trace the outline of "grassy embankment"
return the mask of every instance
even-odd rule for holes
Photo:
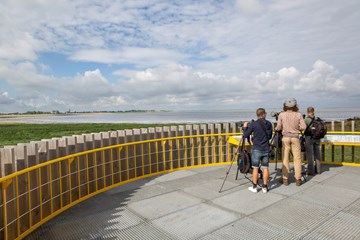
[[[66,136],[79,135],[89,133],[94,133],[110,131],[129,129],[135,129],[151,127],[164,126],[175,125],[177,124],[146,124],[124,123],[90,123],[68,124],[34,124],[12,123],[0,123],[0,147],[8,145],[15,145],[18,143],[27,143],[31,141],[37,141],[43,139],[49,139],[53,138]]]
[[[70,124],[32,124],[10,123],[0,123],[0,147],[8,145],[15,145],[18,143],[26,143],[33,141],[44,139],[50,139],[56,137],[79,135],[87,133],[94,133],[98,132],[119,130],[162,126],[177,125],[175,124],[143,124],[121,123],[92,123]],[[342,153],[342,149],[339,145],[334,148],[335,161],[340,161],[343,154],[346,162],[352,162],[352,151],[354,151],[354,161],[360,163],[360,147],[344,147],[344,154]],[[325,157],[326,161],[331,161],[332,147],[330,146],[325,146]],[[355,131],[360,131],[360,121],[358,118],[355,123]],[[345,125],[345,131],[351,131],[351,124],[348,120]],[[335,125],[335,130],[340,132],[341,125],[338,121]],[[330,123],[327,128],[330,130]]]

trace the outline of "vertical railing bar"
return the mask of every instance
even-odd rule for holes
[[[41,176],[41,168],[38,168],[38,176],[39,188],[40,204],[39,202],[40,206],[40,220],[42,220],[43,214],[43,208],[42,204],[43,206],[42,202],[43,198],[42,200],[42,191]]]
[[[184,151],[183,149],[184,153],[184,167],[187,167],[188,155],[187,157],[188,146],[188,142],[187,140],[189,139],[185,139],[184,141],[183,139]]]
[[[181,146],[180,143],[180,139],[177,139],[176,142],[178,152],[177,157],[178,155],[178,168],[182,167],[181,166],[181,148],[180,150]]]
[[[113,158],[113,150],[115,149],[111,149],[109,150],[110,152],[110,163],[111,169],[112,181],[112,185],[113,185],[115,181],[114,180],[114,164],[115,162]]]
[[[157,172],[159,172],[159,158],[158,149],[158,145],[159,141],[157,141],[155,145],[156,159],[156,164]]]
[[[206,137],[207,141],[205,143],[205,149],[206,155],[205,164],[209,164],[210,160],[209,160],[212,153],[209,153],[209,147],[212,146],[211,143],[211,137],[209,136]],[[213,151],[213,148],[212,149]]]
[[[101,158],[103,170],[103,174],[104,188],[107,187],[106,180],[106,174],[105,159],[105,152],[103,149],[101,152]]]
[[[226,143],[227,141],[226,147],[226,151],[227,149],[226,154],[226,158],[224,162],[227,162],[228,158],[229,160],[230,152],[230,146],[231,148],[229,141],[229,136],[227,136],[227,140]]]
[[[133,146],[133,155],[134,169],[135,179],[137,176],[137,153],[135,144],[131,145]]]
[[[219,162],[222,163],[224,159],[223,153],[224,155],[223,148],[224,148],[223,143],[224,137],[220,137],[220,152],[219,150],[220,155]]]
[[[87,153],[86,155],[86,174],[87,190],[87,195],[91,194],[90,193],[90,189],[89,174],[89,158]]]
[[[169,149],[170,153],[169,151],[170,155],[170,167],[172,171],[173,169],[173,141],[172,140],[168,141],[170,142],[170,147],[169,145],[170,151]]]
[[[69,183],[69,187],[70,193],[69,191],[70,197],[70,203],[72,203],[72,188],[71,173],[71,166],[70,166],[71,164],[70,159],[67,159],[68,163],[68,175]]]
[[[142,162],[142,176],[144,176],[145,172],[145,168],[144,153],[144,145],[142,142],[141,146],[141,150]]]
[[[191,138],[192,142],[192,150],[191,148],[192,154],[192,162],[191,166],[194,166],[195,161],[194,157],[195,159],[194,153],[195,155],[195,148],[194,141],[194,137]]]
[[[208,151],[210,138],[208,135],[205,139],[206,139],[205,144],[205,164],[208,164],[209,162],[209,155]]]
[[[95,179],[96,191],[98,191],[98,167],[97,163],[96,154],[94,151],[93,153],[94,168],[95,170]]]
[[[77,166],[78,170],[77,168],[78,176],[78,186],[79,196],[79,200],[81,197],[81,185],[80,170],[80,156],[78,156],[77,158],[78,168]]]
[[[20,216],[19,212],[20,207],[19,202],[19,189],[18,184],[19,186],[18,177],[18,176],[15,177],[16,181],[15,185],[16,191],[16,207],[17,223],[17,236],[20,236]]]
[[[52,184],[53,186],[52,171],[52,164],[47,165],[49,166],[49,168],[50,174],[49,172],[50,178],[50,203],[51,215],[53,212],[53,188]]]
[[[119,171],[119,181],[120,183],[122,179],[122,175],[121,170],[122,172],[121,163],[121,155],[120,154],[121,150],[122,149],[118,148],[118,157]]]
[[[130,178],[130,174],[129,163],[129,158],[128,160],[129,157],[128,146],[126,146],[126,160],[125,164],[126,162],[127,176],[127,180],[131,179]]]
[[[203,154],[202,156],[202,151],[201,151],[204,146],[202,144],[203,141],[201,141],[201,137],[198,137],[198,141],[200,145],[198,149],[197,149],[199,157],[200,161],[198,159],[198,161],[197,165],[201,165],[202,164],[202,160]]]
[[[150,142],[148,142],[147,146],[148,144],[148,156],[149,168],[149,172],[152,173],[152,155]]]
[[[162,139],[162,150],[163,162],[164,170],[168,170],[166,167],[166,154],[165,147],[166,141],[163,141]]]
[[[31,183],[30,172],[28,172],[27,175],[27,179],[28,197],[29,213],[29,227],[33,226],[32,225],[32,214],[31,199]]]
[[[60,181],[59,186],[60,184],[60,205],[62,209],[63,206],[63,193],[62,178],[63,178],[62,175],[61,163],[59,160],[58,165],[59,169]]]
[[[2,192],[3,208],[3,217],[4,233],[4,239],[7,240],[7,215],[6,198],[6,188],[5,188],[3,183],[1,183],[2,185],[2,189],[1,187]]]

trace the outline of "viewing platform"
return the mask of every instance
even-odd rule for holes
[[[149,128],[145,129],[124,130],[66,137],[4,147],[0,151],[0,240],[24,239],[262,239],[360,239],[360,151],[359,132],[329,132],[321,145],[323,164],[322,174],[306,178],[306,182],[298,188],[293,182],[288,186],[279,185],[280,170],[275,170],[275,166],[281,169],[282,149],[276,148],[274,154],[278,164],[270,163],[270,193],[252,193],[247,189],[252,183],[242,174],[236,179],[238,141],[234,141],[238,135],[236,123],[223,123]],[[306,162],[305,154],[302,154],[303,166]],[[232,161],[231,173],[226,174]],[[226,176],[225,186],[219,191]],[[245,148],[252,149],[250,144]]]
[[[233,165],[221,193],[218,192],[230,165],[187,169],[139,180],[107,191],[80,203],[44,224],[29,235],[26,239],[177,239],[360,239],[360,167],[356,167],[324,164],[320,175],[306,176],[307,181],[298,188],[292,180],[288,187],[277,183],[282,171],[275,171],[275,163],[270,163],[270,191],[265,194],[261,192],[253,193],[247,189],[251,184],[242,174],[235,180],[237,166]],[[280,162],[277,167],[282,167]]]

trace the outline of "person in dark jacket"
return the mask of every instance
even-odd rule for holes
[[[314,107],[308,107],[307,110],[307,115],[305,119],[305,122],[307,126],[304,135],[305,133],[305,143],[306,157],[308,164],[307,174],[309,175],[320,174],[321,172],[321,152],[320,143],[321,143],[320,139],[313,139],[312,134],[311,135],[312,124],[315,118],[315,111]],[[314,161],[315,163],[315,168],[314,165]]]
[[[264,108],[257,108],[256,113],[258,119],[250,124],[247,122],[244,123],[244,130],[243,137],[248,138],[252,133],[253,135],[252,140],[253,144],[252,149],[252,163],[253,171],[252,176],[253,186],[248,188],[252,192],[258,192],[257,186],[258,178],[259,167],[261,161],[261,166],[263,170],[263,184],[262,189],[263,193],[267,193],[268,189],[267,182],[268,184],[269,172],[268,168],[269,166],[269,141],[272,137],[272,130],[273,132],[272,124],[266,119],[266,112]]]

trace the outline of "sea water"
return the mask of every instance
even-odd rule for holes
[[[0,118],[0,122],[16,122],[39,123],[215,123],[228,122],[249,121],[256,118],[255,110],[192,110],[190,111],[160,111],[113,113],[77,114],[45,115],[18,116],[9,118],[4,117]],[[360,109],[324,109],[320,110],[316,110],[316,115],[327,121],[341,121],[349,118],[360,117]],[[280,110],[273,109],[268,110],[267,119],[273,122],[277,121],[271,116],[270,112],[277,112]],[[300,112],[305,113],[305,110]]]

